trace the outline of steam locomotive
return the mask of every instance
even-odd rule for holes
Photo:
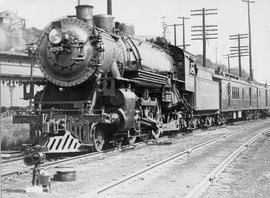
[[[93,7],[89,5],[77,5],[76,10],[76,16],[69,16],[52,21],[44,30],[38,41],[37,55],[40,62],[40,68],[47,80],[35,84],[44,85],[44,89],[36,93],[34,97],[34,107],[26,114],[17,114],[14,118],[14,123],[29,123],[33,145],[39,145],[47,147],[49,153],[55,153],[76,152],[90,149],[101,151],[106,144],[120,144],[124,142],[132,144],[139,138],[146,140],[150,138],[157,138],[164,133],[171,131],[179,131],[190,130],[200,127],[223,124],[229,120],[243,118],[248,119],[261,116],[270,108],[270,86],[244,80],[239,77],[224,73],[217,73],[213,70],[196,65],[194,56],[178,47],[167,43],[164,39],[160,38],[152,42],[144,41],[134,36],[134,27],[129,24],[114,22],[114,17],[110,15],[92,15]]]

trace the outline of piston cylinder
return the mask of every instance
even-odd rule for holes
[[[108,101],[112,107],[109,108],[105,111],[113,116],[117,117],[117,122],[114,123],[112,127],[113,128],[118,131],[125,131],[130,129],[133,128],[135,120],[135,109],[136,97],[135,93],[128,89],[120,89],[116,91],[115,96],[110,96]]]

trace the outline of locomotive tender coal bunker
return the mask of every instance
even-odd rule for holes
[[[37,93],[34,98],[34,108],[27,114],[19,114],[14,117],[14,123],[29,123],[33,145],[37,144],[48,148],[48,153],[78,152],[87,149],[101,151],[105,143],[118,143],[123,141],[133,144],[137,137],[144,140],[150,137],[157,138],[164,132],[190,130],[198,127],[226,123],[229,119],[245,117],[259,116],[261,112],[255,104],[258,99],[252,97],[255,102],[247,102],[245,106],[237,106],[242,96],[239,92],[245,89],[243,100],[248,100],[250,95],[259,90],[264,94],[261,98],[261,110],[269,109],[269,98],[270,91],[266,86],[254,84],[230,76],[215,74],[214,70],[205,68],[195,65],[193,55],[175,46],[168,44],[162,37],[153,42],[146,42],[134,36],[134,27],[128,24],[114,23],[114,17],[110,15],[98,15],[92,16],[93,6],[87,5],[77,5],[76,10],[76,16],[70,16],[55,20],[45,28],[38,41],[37,55],[40,62],[40,68],[46,79],[43,90]]]

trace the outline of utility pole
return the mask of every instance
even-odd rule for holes
[[[166,38],[166,33],[167,25],[165,21],[166,16],[162,16],[164,17],[161,17],[162,21],[162,25],[161,23],[162,27],[162,28],[163,32],[162,30],[163,38]]]
[[[34,88],[33,85],[34,87],[33,80],[33,75],[34,61],[34,56],[32,53],[30,56],[31,58],[30,63],[31,61],[30,66],[30,88],[31,98],[29,100],[29,106],[31,106],[33,101]]]
[[[217,61],[218,63],[217,58],[217,53],[218,55],[217,51],[218,52],[217,48],[217,44],[215,47],[216,59],[216,66],[218,64]]]
[[[183,39],[183,44],[179,46],[182,46],[184,51],[185,51],[185,47],[188,46],[190,46],[190,44],[185,44],[185,20],[189,19],[191,19],[186,17],[182,16],[184,17],[178,17],[178,19],[182,19],[182,25]]]
[[[33,74],[33,69],[35,64],[36,56],[36,43],[31,43],[26,45],[28,45],[28,46],[26,50],[26,51],[28,55],[29,58],[30,56],[30,90],[29,95],[30,93],[29,102],[29,106],[31,106],[33,102],[34,92]]]
[[[181,26],[183,24],[173,24],[171,25],[167,25],[167,27],[169,27],[173,26],[174,28],[174,44],[176,47],[177,43],[176,36],[177,31],[176,28],[177,26]]]
[[[190,27],[194,29],[191,30],[191,32],[200,32],[200,34],[194,34],[190,35],[196,37],[191,39],[192,40],[202,40],[203,42],[203,67],[206,67],[206,40],[211,39],[217,39],[217,25],[206,25],[205,22],[205,15],[214,15],[218,13],[212,11],[217,11],[217,9],[208,9],[202,8],[204,9],[196,10],[191,10],[191,16],[202,16],[202,26],[194,26]],[[211,31],[212,31],[212,33],[208,33]],[[200,29],[197,29],[198,28]],[[214,29],[211,29],[212,28]]]
[[[249,51],[248,47],[250,46],[241,46],[241,39],[243,39],[248,38],[248,34],[237,34],[235,35],[230,35],[229,38],[231,40],[237,40],[238,45],[236,46],[230,47],[230,57],[233,58],[238,57],[239,67],[239,76],[242,77],[242,70],[241,61],[241,57],[245,56],[249,56]]]
[[[250,74],[250,79],[252,82],[254,77],[253,76],[252,61],[252,54],[251,39],[251,31],[250,16],[250,3],[256,3],[253,1],[247,0],[243,0],[241,1],[247,3],[248,7],[248,24],[249,28],[248,26],[249,30],[249,58]]]
[[[230,74],[231,73],[230,68],[230,54],[226,54],[222,56],[226,58],[227,58],[228,64],[228,73]]]

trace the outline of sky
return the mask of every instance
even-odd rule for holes
[[[229,35],[236,34],[243,34],[248,33],[248,27],[247,4],[239,0],[112,0],[112,11],[116,21],[131,23],[135,25],[135,30],[137,35],[145,35],[162,36],[162,30],[161,26],[162,22],[161,17],[166,16],[165,20],[167,24],[182,23],[177,17],[182,16],[191,18],[186,21],[186,43],[192,45],[186,49],[194,54],[202,54],[202,42],[190,40],[191,33],[190,26],[197,25],[201,25],[202,17],[194,16],[190,16],[190,10],[206,8],[217,8],[218,15],[210,15],[206,16],[206,24],[214,24],[218,25],[218,40],[209,40],[207,43],[207,58],[209,58],[214,62],[222,63],[227,65],[227,59],[221,55],[229,53],[229,48],[237,45],[236,41],[229,40]],[[270,39],[270,11],[269,13],[270,4],[270,0],[255,0],[256,2],[250,6],[251,14],[252,55],[254,74],[255,79],[264,84],[267,80],[270,85],[270,57],[269,53]],[[16,12],[20,16],[26,18],[27,27],[34,27],[42,29],[53,20],[63,16],[75,14],[75,7],[77,4],[77,0],[0,0],[0,11],[9,10]],[[94,14],[102,14],[106,13],[106,0],[81,0],[81,4],[89,4],[94,6]],[[242,57],[242,68],[249,72],[249,57]],[[182,31],[181,26],[177,28],[177,45],[182,44]],[[173,28],[169,28],[165,37],[173,43]],[[238,59],[231,59],[231,67],[238,67]],[[248,45],[248,39],[241,40],[241,45]]]

